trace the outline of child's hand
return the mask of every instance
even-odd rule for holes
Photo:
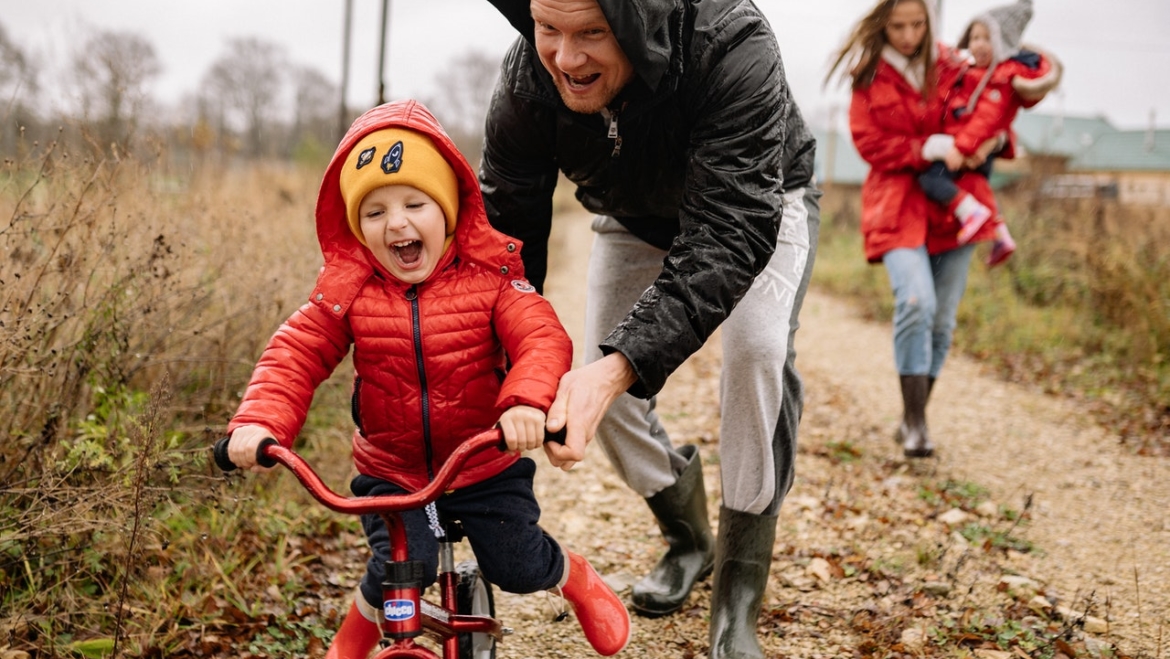
[[[509,450],[518,451],[524,451],[539,448],[543,443],[545,431],[546,414],[539,409],[524,405],[518,405],[510,408],[503,413],[498,422]]]
[[[948,170],[953,171],[957,171],[963,167],[965,158],[962,153],[958,148],[952,146],[947,152],[944,161]]]
[[[1006,135],[1001,132],[981,143],[972,156],[967,159],[968,167],[972,168],[976,168],[982,165],[992,154],[996,153],[1002,149],[1006,143]]]
[[[263,440],[274,437],[272,432],[264,427],[253,425],[247,425],[234,429],[228,444],[228,455],[232,462],[240,469],[246,469],[256,473],[265,473],[271,471],[272,467],[263,467],[256,462],[257,449]]]

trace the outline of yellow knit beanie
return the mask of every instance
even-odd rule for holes
[[[445,214],[447,236],[453,235],[459,208],[459,191],[455,172],[427,135],[409,129],[391,128],[372,132],[361,139],[349,152],[340,175],[340,190],[346,206],[348,224],[358,240],[365,244],[359,216],[359,207],[365,196],[375,189],[389,185],[409,185],[422,191],[435,200]]]

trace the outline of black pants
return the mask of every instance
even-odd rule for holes
[[[959,193],[959,189],[954,182],[960,173],[948,170],[945,163],[941,161],[933,161],[929,168],[918,177],[919,183],[928,199],[941,205],[948,206],[952,203]],[[986,178],[990,178],[993,156],[989,156],[981,166],[971,171],[981,175]]]
[[[500,474],[475,484],[445,494],[435,502],[442,520],[460,520],[483,577],[503,591],[524,594],[556,587],[564,573],[565,559],[557,542],[538,525],[540,510],[533,492],[534,461],[522,458]],[[361,521],[373,554],[361,583],[362,595],[371,606],[381,610],[384,564],[390,557],[389,533],[379,515],[363,515]],[[421,509],[401,513],[407,535],[409,558],[424,562],[424,588],[435,582],[438,568],[438,542],[425,512]],[[360,474],[351,482],[351,489],[356,496],[373,496],[405,493],[404,489],[390,482]]]

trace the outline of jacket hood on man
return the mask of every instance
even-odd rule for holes
[[[459,190],[459,208],[453,242],[438,264],[431,278],[457,258],[473,261],[490,269],[523,279],[523,265],[519,257],[519,242],[496,231],[488,222],[476,174],[434,117],[421,103],[411,100],[386,103],[369,110],[355,121],[339,145],[324,175],[316,206],[317,232],[325,263],[313,297],[339,315],[344,314],[362,282],[382,268],[370,252],[351,231],[346,218],[346,205],[340,189],[340,172],[352,147],[369,133],[388,128],[406,128],[427,135],[455,172]]]
[[[680,29],[683,10],[682,3],[677,0],[597,0],[619,44],[631,63],[638,77],[652,91],[657,91],[663,79],[671,68],[672,61],[678,60],[673,44],[672,32]],[[530,9],[530,0],[490,0],[528,43],[534,44],[534,25]]]
[[[523,257],[533,284],[541,286],[548,260],[547,243],[552,220],[552,196],[559,174],[576,184],[576,198],[592,213],[613,217],[636,237],[669,253],[662,272],[639,305],[602,345],[602,351],[619,351],[630,360],[639,379],[630,392],[642,397],[656,393],[673,370],[702,345],[740,299],[775,251],[783,194],[813,185],[815,142],[790,92],[773,27],[750,0],[597,0],[636,75],[606,112],[584,115],[568,109],[534,50],[532,21],[526,0],[490,0],[522,34],[505,56],[486,122],[481,184],[493,225],[526,242]]]

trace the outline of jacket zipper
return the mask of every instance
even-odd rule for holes
[[[433,450],[431,434],[429,390],[423,359],[421,327],[418,297],[418,287],[415,283],[406,292],[405,297],[410,302],[411,310],[412,335],[417,369],[420,385],[420,398],[422,417],[422,425],[428,481],[432,481],[434,477],[433,462]]]
[[[619,117],[621,112],[625,109],[626,104],[624,101],[621,107],[613,110],[606,110],[605,113],[608,117],[609,121],[607,137],[614,140],[614,147],[611,153],[611,158],[619,158],[622,144],[622,138],[619,131]]]

